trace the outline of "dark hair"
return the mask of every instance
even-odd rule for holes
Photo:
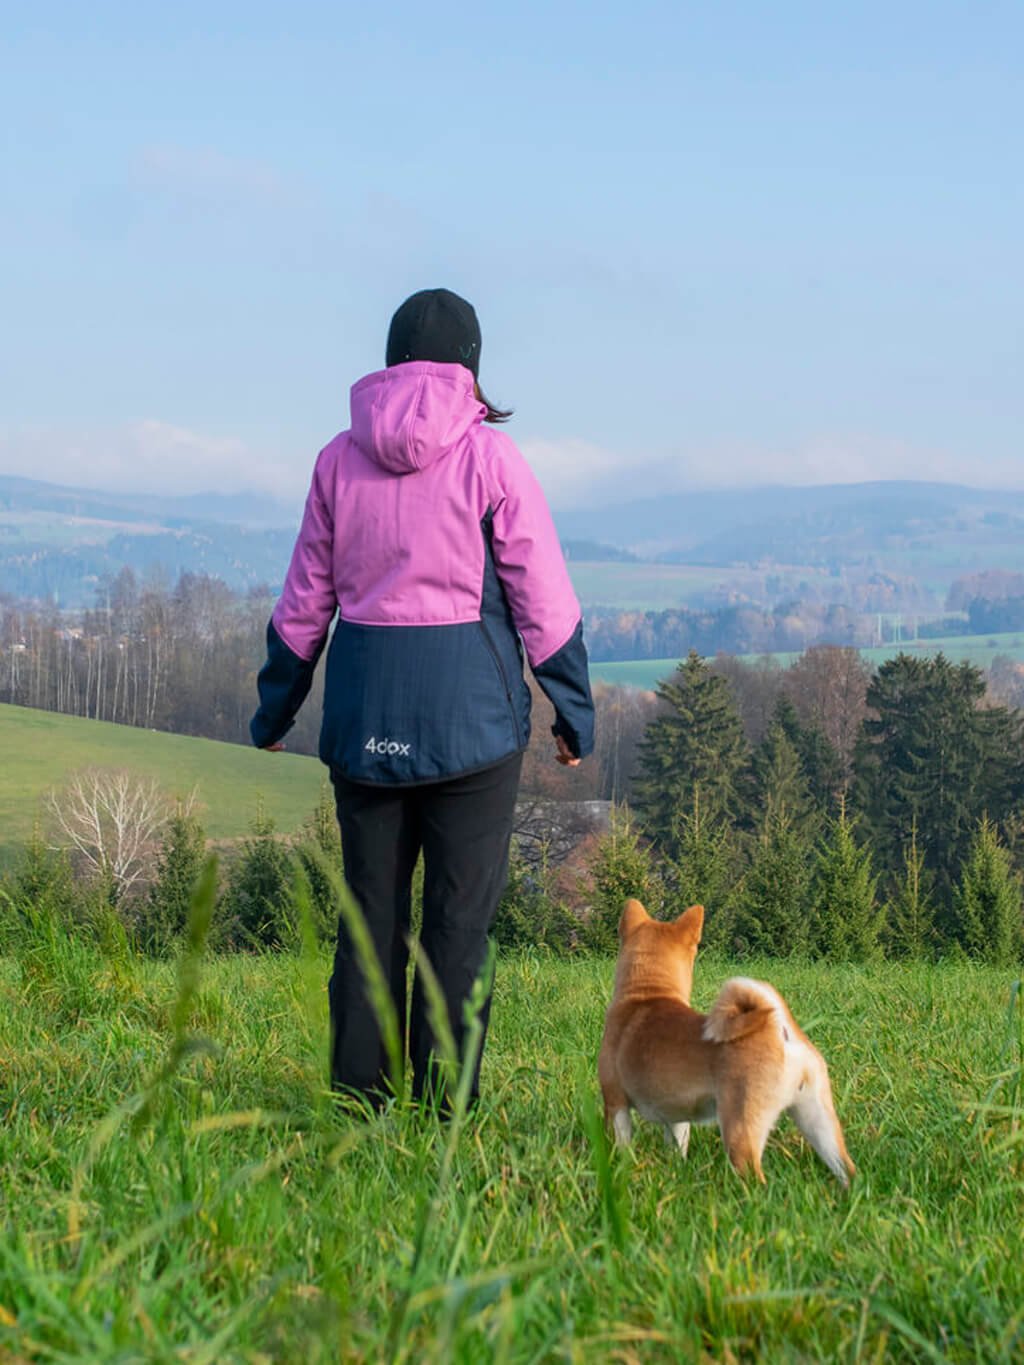
[[[483,421],[493,424],[500,424],[508,421],[513,416],[513,410],[498,408],[492,404],[482,390],[477,381],[475,385],[476,394],[480,402],[485,406],[487,410]]]

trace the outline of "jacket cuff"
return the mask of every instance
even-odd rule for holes
[[[305,660],[291,650],[278,633],[272,621],[267,626],[267,660],[256,679],[260,704],[250,723],[250,736],[255,747],[265,748],[279,741],[293,726],[295,716],[309,692],[318,660],[323,647],[322,642],[311,660]]]
[[[583,639],[582,622],[578,622],[573,634],[563,647],[533,670],[536,679],[555,709],[556,719],[551,733],[564,739],[574,757],[584,758],[594,749],[594,707],[590,686],[587,654]]]

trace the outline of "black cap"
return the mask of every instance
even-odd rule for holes
[[[478,377],[481,345],[481,334],[478,320],[472,305],[448,289],[439,288],[420,291],[414,294],[401,305],[392,318],[387,339],[386,363],[388,367],[411,361],[426,361],[461,364]]]

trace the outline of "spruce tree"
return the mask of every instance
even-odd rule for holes
[[[292,881],[288,851],[276,835],[274,823],[260,801],[241,855],[230,869],[227,886],[220,904],[220,936],[236,947],[280,947],[294,935]]]
[[[17,920],[5,923],[3,938],[15,937],[25,926],[54,919],[68,924],[76,917],[76,894],[70,864],[65,851],[50,849],[43,839],[37,822],[30,837],[4,886],[6,898]]]
[[[303,826],[302,833],[303,838],[311,840],[328,857],[340,864],[341,856],[341,844],[340,831],[335,803],[331,786],[326,779],[321,782],[317,804]]]
[[[841,756],[818,726],[801,722],[795,706],[784,692],[777,701],[773,719],[780,727],[799,757],[811,800],[818,811],[830,815],[834,810],[838,794],[842,791],[844,783],[843,765]]]
[[[692,808],[694,791],[698,786],[708,815],[732,819],[740,807],[739,785],[747,753],[742,727],[727,681],[714,673],[695,651],[679,664],[673,677],[658,684],[657,693],[663,704],[662,711],[647,727],[639,748],[640,776],[636,785],[636,809],[645,831],[669,857],[677,851],[677,838],[684,813]]]
[[[872,874],[872,856],[869,848],[859,847],[854,837],[854,825],[847,815],[845,800],[841,800],[837,816],[829,824],[818,851],[811,891],[812,947],[820,955],[833,961],[867,961],[880,956],[881,916],[876,896],[877,876]]]
[[[747,951],[775,956],[786,956],[806,952],[810,945],[809,922],[810,848],[784,814],[775,814],[765,822],[754,843],[752,859],[741,889],[735,922],[735,938]]]
[[[738,856],[728,824],[722,818],[714,819],[707,815],[701,803],[699,786],[694,787],[692,807],[683,815],[676,842],[676,853],[671,865],[676,896],[676,909],[680,910],[692,904],[702,904],[706,911],[702,941],[705,948],[724,950],[730,946],[735,908],[735,893]]]
[[[800,837],[812,838],[818,825],[818,816],[799,754],[779,720],[774,720],[753,754],[748,786],[749,794],[748,824],[756,831],[762,829],[766,821],[785,816]]]
[[[193,890],[204,861],[206,842],[205,833],[200,822],[184,804],[179,801],[163,832],[156,862],[156,874],[138,914],[137,929],[141,948],[158,956],[167,953],[186,929]]]
[[[936,945],[935,911],[931,899],[931,876],[925,865],[917,834],[917,818],[912,821],[910,842],[903,849],[904,870],[894,898],[887,908],[887,920],[884,935],[889,953],[897,957],[916,959],[931,955]]]
[[[615,952],[617,944],[617,929],[625,901],[631,897],[640,900],[652,916],[657,917],[662,908],[663,892],[648,850],[643,843],[626,806],[612,807],[610,826],[597,842],[587,869],[589,888],[590,911],[582,935],[584,943],[595,951]]]
[[[321,785],[317,805],[302,828],[301,836],[294,849],[294,854],[305,875],[309,889],[310,909],[317,938],[322,943],[333,943],[336,938],[339,910],[335,902],[334,883],[328,867],[340,873],[342,869],[342,851],[339,826],[333,796],[329,785],[325,780]]]
[[[869,688],[866,702],[870,708],[856,756],[856,801],[866,820],[873,845],[883,865],[894,871],[900,865],[903,843],[915,816],[925,865],[935,876],[938,893],[948,907],[954,878],[966,860],[977,823],[985,812],[1000,822],[1018,802],[1024,789],[1024,767],[1021,718],[1002,707],[984,706],[985,680],[980,670],[966,663],[954,665],[941,654],[929,659],[901,655],[881,665]]]
[[[959,883],[954,892],[954,929],[956,940],[970,956],[994,965],[1007,966],[1020,959],[1022,940],[1022,904],[1020,883],[1012,869],[1008,852],[1000,840],[995,825],[985,815],[980,822],[971,844]]]

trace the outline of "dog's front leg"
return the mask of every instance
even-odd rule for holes
[[[666,1141],[670,1146],[675,1144],[683,1159],[687,1158],[691,1129],[691,1124],[687,1121],[673,1124],[667,1122],[664,1126],[664,1130]]]
[[[633,1131],[631,1115],[628,1107],[616,1109],[612,1117],[612,1126],[616,1144],[620,1146],[627,1146],[631,1143]]]

